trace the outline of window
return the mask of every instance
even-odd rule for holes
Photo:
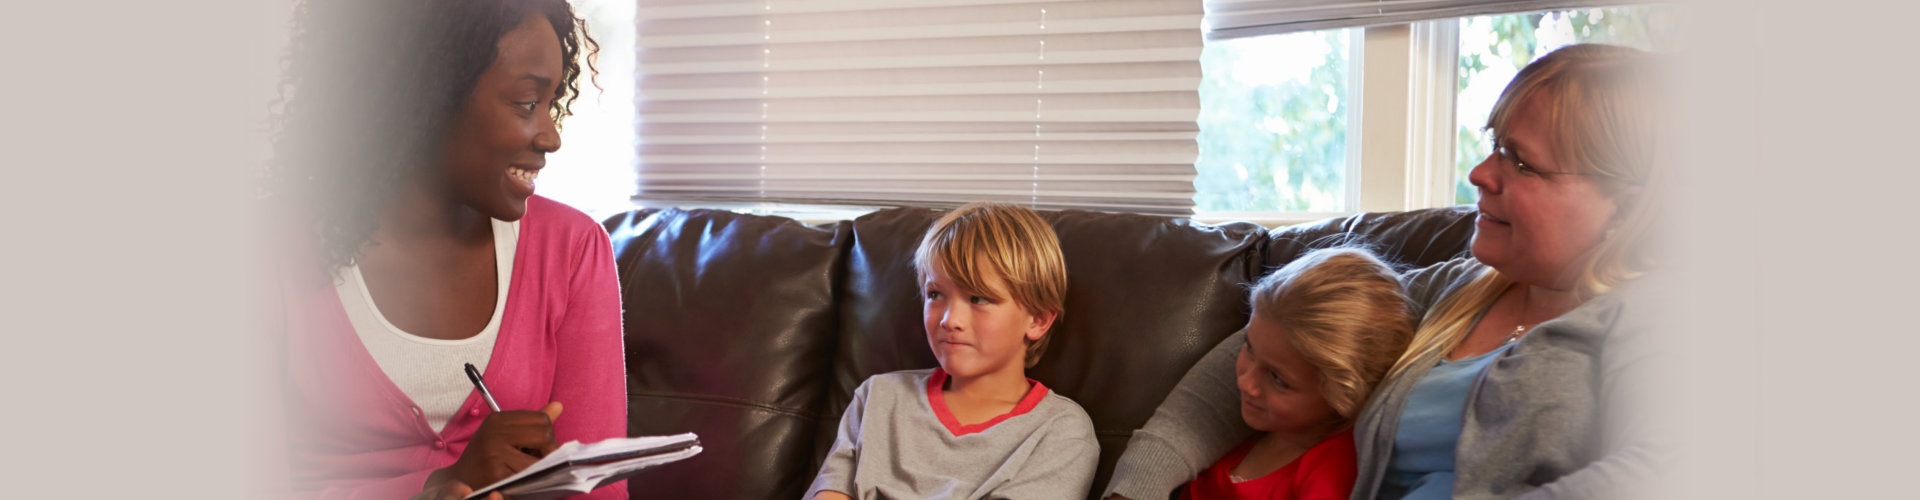
[[[572,0],[576,15],[586,21],[589,33],[600,46],[599,56],[594,62],[597,73],[590,82],[584,75],[579,84],[580,95],[572,105],[573,115],[562,121],[562,149],[549,157],[549,164],[558,168],[543,169],[538,180],[538,194],[570,205],[600,219],[629,209],[635,188],[633,106],[634,83],[633,20],[635,5],[632,0]]]
[[[1348,118],[1354,102],[1352,52],[1359,38],[1354,28],[1249,37],[1208,42],[1201,58],[1204,75],[1200,93],[1201,105],[1195,203],[1196,212],[1341,212],[1350,209],[1349,174],[1358,156],[1350,154],[1350,125],[1357,124]]]
[[[1201,39],[1202,4],[1185,0],[909,0],[882,2],[835,0],[637,0],[638,202],[650,205],[691,205],[756,210],[768,203],[803,204],[956,206],[969,201],[1001,201],[1043,208],[1080,208],[1178,215],[1192,213]]]
[[[1408,210],[1476,201],[1465,174],[1487,154],[1482,127],[1494,99],[1519,67],[1556,47],[1583,42],[1613,43],[1655,50],[1671,49],[1670,8],[1643,6],[1476,15],[1554,6],[1552,1],[1445,0],[1445,8],[1398,10],[1360,1],[1305,7],[1286,1],[1208,0],[1204,21],[1194,3],[1171,0],[1133,0],[1100,4],[1052,0],[919,0],[890,3],[770,0],[575,0],[600,45],[598,89],[586,87],[563,131],[565,145],[541,179],[541,193],[602,217],[632,207],[637,200],[838,218],[850,216],[832,205],[950,204],[973,199],[1005,199],[1047,208],[1076,207],[1172,214],[1191,212],[1204,221],[1245,220],[1281,224],[1361,211]],[[700,194],[714,185],[742,195]],[[1013,187],[973,187],[1012,179]]]
[[[1248,217],[1275,224],[1357,211],[1404,210],[1475,202],[1478,195],[1465,176],[1488,153],[1483,128],[1493,102],[1519,68],[1551,50],[1574,43],[1612,43],[1650,50],[1671,49],[1670,8],[1643,6],[1550,11],[1503,15],[1473,16],[1345,29],[1267,35],[1260,32],[1287,29],[1289,23],[1312,27],[1298,12],[1278,4],[1265,25],[1250,22],[1240,31],[1251,36],[1209,41],[1204,58],[1196,210],[1209,221]]]
[[[1458,87],[1455,108],[1457,135],[1454,174],[1454,202],[1463,204],[1476,202],[1479,194],[1467,180],[1468,173],[1490,153],[1490,139],[1484,129],[1491,109],[1506,85],[1520,69],[1533,60],[1563,46],[1581,43],[1607,43],[1649,50],[1671,49],[1669,12],[1666,8],[1639,6],[1459,18]]]

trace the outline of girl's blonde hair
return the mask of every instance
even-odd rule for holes
[[[1063,314],[1068,282],[1064,258],[1056,235],[1050,226],[1033,211],[1016,205],[993,203],[970,203],[945,214],[928,229],[914,255],[914,263],[922,288],[934,269],[942,270],[959,286],[972,293],[990,295],[985,278],[988,272],[997,273],[1006,284],[1011,300],[1032,315],[1055,314],[1054,326]],[[1025,367],[1030,369],[1038,362],[1052,337],[1050,328],[1048,333],[1027,345]],[[997,300],[1009,297],[988,297]]]
[[[1287,333],[1288,344],[1320,373],[1322,395],[1333,410],[1345,419],[1352,419],[1393,364],[1412,336],[1414,318],[1407,295],[1395,272],[1367,251],[1347,247],[1312,251],[1256,282],[1252,295],[1252,306],[1257,320],[1271,321]]]
[[[1649,243],[1662,199],[1664,121],[1658,114],[1652,56],[1638,49],[1602,44],[1578,44],[1560,48],[1530,63],[1509,83],[1492,110],[1487,127],[1496,138],[1517,115],[1523,102],[1537,93],[1545,93],[1555,163],[1595,178],[1606,193],[1617,196],[1629,187],[1639,188],[1633,196],[1617,198],[1619,223],[1578,264],[1575,286],[1582,299],[1600,295],[1644,274],[1655,266]],[[1397,374],[1415,359],[1452,351],[1469,332],[1480,312],[1491,306],[1515,281],[1489,267],[1427,311],[1411,345],[1392,371]]]

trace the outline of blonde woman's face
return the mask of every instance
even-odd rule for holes
[[[1262,318],[1256,314],[1247,327],[1247,344],[1242,350],[1236,362],[1236,381],[1240,394],[1242,418],[1255,430],[1296,435],[1318,435],[1338,426],[1343,420],[1327,402],[1320,389],[1321,379],[1318,371],[1294,350],[1286,338],[1288,332],[1276,323]]]
[[[1538,91],[1523,100],[1503,130],[1497,130],[1495,152],[1473,169],[1468,179],[1480,191],[1479,216],[1471,246],[1474,257],[1522,283],[1556,289],[1571,289],[1582,259],[1604,239],[1607,230],[1612,227],[1618,207],[1615,198],[1605,193],[1596,177],[1578,174],[1574,166],[1558,164],[1549,114],[1551,97],[1546,91]]]

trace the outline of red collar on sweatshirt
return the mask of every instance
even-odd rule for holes
[[[927,391],[930,405],[941,423],[956,437],[983,431],[1007,419],[1027,413],[1037,406],[1044,398],[1048,390],[1043,384],[1030,378],[1026,379],[1032,385],[1028,392],[1011,411],[984,422],[968,425],[961,425],[956,417],[951,412],[945,400],[943,392],[944,384],[949,375],[941,368],[935,368],[928,380]]]

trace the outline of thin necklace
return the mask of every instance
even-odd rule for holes
[[[1503,345],[1512,343],[1517,340],[1519,336],[1523,334],[1527,328],[1525,324],[1527,310],[1529,309],[1530,303],[1530,287],[1523,289],[1523,307],[1519,317],[1522,321],[1504,341]]]

